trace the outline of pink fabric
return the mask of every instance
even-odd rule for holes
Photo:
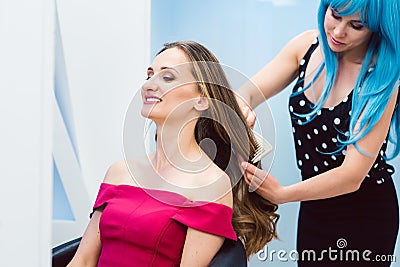
[[[100,220],[100,237],[102,244],[102,251],[99,259],[98,266],[105,267],[160,266],[179,266],[187,229],[188,227],[234,240],[237,238],[232,225],[232,218],[233,210],[229,207],[221,204],[209,202],[190,201],[180,194],[161,190],[145,189],[128,185],[115,185],[102,183],[95,203],[94,209],[106,204]]]

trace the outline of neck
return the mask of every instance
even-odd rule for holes
[[[153,161],[153,165],[158,173],[169,169],[179,169],[179,170],[191,168],[199,168],[198,164],[202,164],[204,158],[204,154],[195,139],[194,133],[196,120],[193,120],[188,123],[183,125],[174,124],[176,125],[167,124],[157,125],[157,135],[156,152]]]
[[[362,64],[369,47],[369,43],[368,43],[363,46],[356,49],[352,49],[352,50],[340,53],[338,53],[337,58],[338,56],[338,61],[343,63],[346,64],[353,64],[360,65]]]

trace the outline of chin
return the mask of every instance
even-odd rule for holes
[[[151,115],[152,111],[147,109],[142,109],[141,112],[141,116],[145,117],[143,118],[147,118],[151,119]]]

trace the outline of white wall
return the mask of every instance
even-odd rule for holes
[[[51,228],[51,199],[52,177],[51,151],[53,82],[53,58],[54,1],[50,0],[0,0],[0,120],[1,124],[0,139],[0,171],[1,175],[0,198],[0,266],[50,266]]]
[[[55,110],[55,142],[54,156],[74,217],[73,221],[53,221],[53,245],[56,245],[83,233],[100,184],[109,165],[114,162],[123,158],[122,136],[125,113],[132,98],[146,77],[146,70],[150,61],[150,0],[118,0],[114,1],[104,0],[57,0],[57,5],[61,45],[57,53],[56,70],[62,86],[64,106]],[[68,138],[68,130],[74,134],[76,145],[76,158],[73,149],[73,145]],[[64,74],[58,72],[64,66]],[[66,123],[65,113],[71,114],[67,119]]]

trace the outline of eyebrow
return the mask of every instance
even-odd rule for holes
[[[162,67],[159,69],[164,70],[172,70],[178,73],[180,72],[176,69],[172,67]],[[148,66],[147,71],[153,71],[155,70],[151,67],[149,67]]]

